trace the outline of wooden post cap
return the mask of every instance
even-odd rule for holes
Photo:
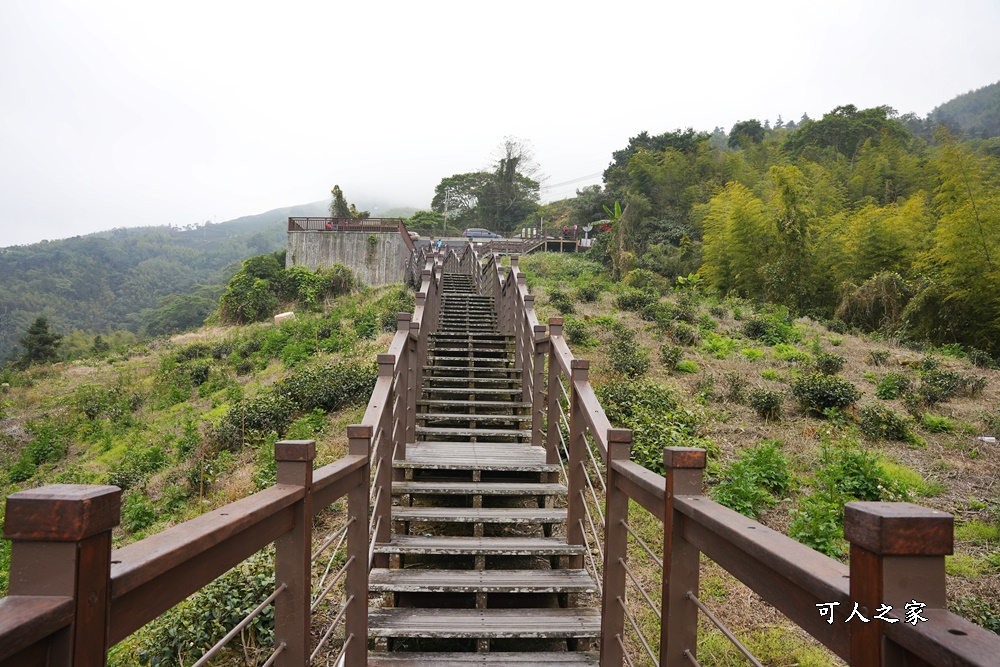
[[[850,543],[876,554],[886,556],[927,556],[948,555],[953,553],[954,540],[953,529],[954,519],[951,514],[911,503],[869,502],[850,502],[845,506],[844,535]]]
[[[374,428],[370,425],[348,425],[348,438],[362,438],[371,439]]]
[[[696,469],[701,469],[706,467],[706,450],[698,448],[674,447],[668,447],[664,449],[664,464],[666,468],[683,469],[681,468]]]
[[[610,428],[607,432],[608,442],[615,443],[631,443],[632,441],[633,433],[631,429],[623,428]]]
[[[57,484],[13,493],[7,497],[4,537],[13,540],[75,542],[112,529],[120,523],[121,490],[114,486]]]
[[[290,461],[301,462],[314,460],[316,455],[315,440],[286,440],[275,443],[275,461]]]
[[[550,326],[555,325],[562,326],[563,324],[563,318],[559,317],[552,317],[550,318],[549,319],[549,324]]]

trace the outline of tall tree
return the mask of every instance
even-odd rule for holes
[[[23,366],[27,366],[33,363],[48,363],[58,360],[58,349],[63,336],[50,331],[46,317],[38,317],[28,329],[25,336],[19,340],[25,351],[21,357],[20,361]]]
[[[346,218],[351,217],[350,208],[339,185],[335,185],[331,191],[332,198],[329,209],[332,217],[339,218]]]

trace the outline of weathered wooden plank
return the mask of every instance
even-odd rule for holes
[[[473,407],[510,408],[531,408],[531,402],[497,401],[455,400],[433,399],[425,399],[417,401],[418,406],[430,406]]]
[[[0,660],[4,660],[37,643],[46,639],[62,628],[69,626],[73,619],[74,604],[72,598],[55,596],[9,596],[0,599]]]
[[[520,556],[579,555],[584,553],[584,547],[580,545],[569,545],[561,538],[523,537],[455,537],[449,536],[429,537],[394,535],[389,543],[376,545],[375,552],[389,554],[414,554],[419,553],[453,555],[516,555]]]
[[[552,570],[454,570],[390,569],[376,568],[371,571],[369,579],[369,590],[383,592],[482,592],[491,593],[502,592],[525,593],[596,592],[596,584],[587,571],[576,569]]]
[[[530,429],[506,429],[484,428],[435,427],[417,426],[415,432],[419,435],[436,435],[445,436],[464,435],[472,437],[530,437]]]
[[[528,665],[559,665],[563,667],[597,667],[599,663],[597,654],[592,652],[526,652],[522,653],[500,652],[478,653],[409,653],[369,653],[368,667],[434,667],[438,665],[449,667],[524,667]]]
[[[507,482],[486,483],[478,482],[392,482],[392,494],[478,495],[491,496],[507,496],[532,495],[536,496],[551,495],[564,495],[567,491],[565,486],[560,484],[554,484]]]
[[[407,608],[374,608],[369,611],[369,637],[478,638],[587,638],[598,637],[600,632],[600,614],[595,608],[565,609],[519,608],[513,609],[447,609]]]
[[[439,507],[413,507],[411,508],[393,508],[392,518],[397,521],[420,522],[481,523],[521,524],[532,523],[558,523],[566,520],[566,509],[518,508],[461,508]]]
[[[531,420],[531,415],[517,415],[503,414],[481,413],[472,413],[463,412],[459,413],[417,413],[416,419],[431,420],[464,421],[511,421],[522,422]]]

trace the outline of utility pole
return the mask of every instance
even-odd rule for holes
[[[447,188],[445,188],[445,199],[444,218],[442,234],[442,239],[446,234],[448,214],[448,207],[450,195],[450,190]]]

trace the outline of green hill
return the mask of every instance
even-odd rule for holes
[[[929,115],[929,119],[935,124],[942,124],[954,130],[959,130],[968,137],[985,139],[1000,136],[1000,81],[958,96],[934,109]]]

